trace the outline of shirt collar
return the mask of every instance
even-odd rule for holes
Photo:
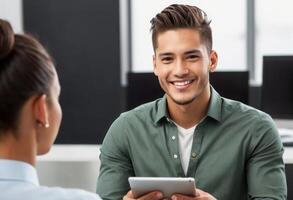
[[[162,99],[159,101],[158,102],[158,107],[155,119],[155,123],[158,123],[162,118],[166,118],[167,120],[169,119],[169,115],[167,109],[167,104],[166,95],[164,95]]]
[[[212,86],[210,86],[211,94],[210,102],[209,107],[207,112],[207,116],[208,116],[220,122],[221,122],[222,106],[222,98]]]
[[[17,181],[28,182],[37,186],[39,186],[39,182],[36,170],[34,167],[27,163],[20,161],[12,160],[0,159],[0,180],[3,179],[1,180]]]
[[[211,85],[210,87],[211,91],[211,95],[210,102],[208,110],[207,115],[208,116],[218,121],[221,121],[222,102],[222,98],[221,97]],[[158,107],[155,119],[155,123],[157,123],[163,118],[167,118],[165,119],[170,120],[167,108],[167,102],[166,95],[164,95],[164,97],[159,101],[158,102]]]

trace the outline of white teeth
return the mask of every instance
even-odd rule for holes
[[[188,81],[174,82],[173,82],[175,86],[184,86],[192,82],[190,80]]]

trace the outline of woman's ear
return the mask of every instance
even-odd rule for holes
[[[38,97],[37,97],[34,103],[34,113],[36,120],[37,124],[42,127],[48,128],[49,127],[48,116],[47,100],[47,96],[44,94]]]
[[[210,54],[210,59],[209,70],[210,72],[214,72],[216,69],[218,61],[218,56],[216,52],[217,51],[212,50]]]

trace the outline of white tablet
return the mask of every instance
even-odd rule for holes
[[[147,193],[154,191],[161,191],[163,194],[165,198],[169,198],[175,193],[193,196],[195,195],[195,183],[194,178],[189,177],[189,178],[166,177],[129,177],[129,179],[128,180],[133,194],[135,198],[139,197]]]

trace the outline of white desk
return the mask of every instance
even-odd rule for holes
[[[293,147],[285,147],[285,149],[283,157],[285,163],[288,164],[293,164]]]
[[[95,192],[96,190],[96,184],[100,166],[99,157],[99,153],[100,153],[98,145],[54,145],[49,153],[43,156],[39,156],[37,160],[38,160],[36,167],[39,175],[40,184],[50,186],[60,186],[70,188],[79,188],[84,189],[88,191]]]
[[[85,162],[89,161],[90,162],[94,161],[98,161],[99,156],[100,152],[99,149],[99,145],[53,145],[53,146],[50,151],[50,152],[45,155],[41,156],[38,156],[38,161],[42,162],[43,161],[68,161]]]
[[[99,160],[99,154],[100,154],[98,145],[54,145],[49,153],[43,156],[38,156],[37,170],[39,175],[40,183],[44,185],[53,186],[71,187],[76,188],[81,188],[95,193],[96,187],[96,183],[99,172],[100,163]],[[285,147],[285,151],[283,157],[286,164],[293,164],[293,147]]]
[[[293,120],[278,119],[274,119],[275,122],[278,128],[280,128],[293,129]]]

